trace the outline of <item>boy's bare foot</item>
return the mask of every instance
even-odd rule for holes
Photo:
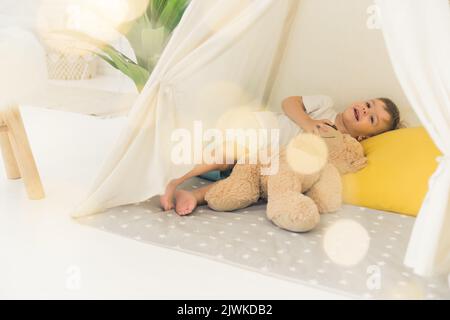
[[[165,194],[161,196],[160,197],[160,204],[162,208],[166,211],[170,211],[170,210],[174,209],[174,197],[176,189],[178,185],[175,181],[170,181],[166,187]]]
[[[197,200],[195,196],[192,192],[190,192],[183,190],[179,190],[175,192],[176,206],[176,207],[175,211],[181,216],[185,216],[190,214],[196,209],[197,205]]]

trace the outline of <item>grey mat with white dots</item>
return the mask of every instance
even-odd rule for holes
[[[191,216],[181,217],[173,212],[162,212],[159,206],[159,201],[156,197],[142,203],[111,209],[104,213],[77,220],[81,223],[128,238],[150,244],[190,253],[248,269],[268,275],[289,280],[362,299],[446,299],[450,298],[449,280],[445,277],[429,278],[425,279],[414,275],[402,263],[415,219],[409,217],[352,206],[344,206],[338,213],[322,215],[320,226],[312,232],[305,234],[292,233],[279,229],[266,219],[264,203],[232,213],[216,212],[200,206]],[[207,183],[204,179],[193,179],[183,187],[189,189],[201,187]]]

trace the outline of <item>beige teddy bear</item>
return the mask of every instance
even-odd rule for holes
[[[282,149],[279,153],[279,169],[277,174],[268,176],[261,175],[262,165],[239,164],[235,166],[231,175],[226,179],[219,182],[206,194],[205,199],[211,209],[218,211],[232,211],[245,208],[258,202],[261,198],[267,200],[267,218],[281,228],[295,232],[306,232],[315,228],[320,220],[320,214],[334,212],[340,209],[342,202],[342,187],[340,174],[355,172],[365,167],[367,163],[362,146],[358,141],[350,136],[333,129],[327,130],[321,130],[320,134],[328,149],[328,161],[324,160],[325,166],[313,174],[303,174],[293,170],[287,158],[288,150]],[[301,134],[290,143],[289,148],[301,148]]]

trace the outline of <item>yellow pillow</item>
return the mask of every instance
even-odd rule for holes
[[[436,160],[441,154],[429,136],[425,129],[421,128],[409,128],[393,131],[368,139],[362,143],[368,160],[368,167],[354,174],[350,174],[343,177],[344,193],[344,203],[405,214],[413,216],[417,216],[428,189],[428,181],[437,168],[438,164]]]

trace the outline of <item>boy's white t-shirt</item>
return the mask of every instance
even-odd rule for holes
[[[287,116],[283,113],[279,113],[265,111],[261,112],[255,112],[258,121],[262,128],[273,129],[279,128],[280,132],[280,145],[283,146],[287,145],[292,139],[302,132],[301,128]],[[321,120],[326,119],[334,122],[338,114],[333,107],[333,100],[327,96],[318,95],[314,96],[303,96],[302,99],[308,115],[315,120]]]

